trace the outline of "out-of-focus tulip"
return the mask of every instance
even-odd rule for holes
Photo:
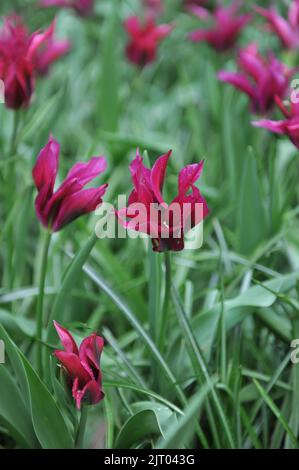
[[[155,21],[152,16],[147,17],[143,25],[142,21],[136,16],[130,16],[125,22],[125,28],[130,38],[129,44],[127,45],[126,50],[127,57],[129,61],[142,67],[154,61],[156,57],[158,45],[160,41],[169,35],[173,27],[172,25],[168,24],[156,25]]]
[[[262,8],[257,6],[255,9],[257,12],[267,20],[267,24],[272,31],[278,36],[281,42],[285,47],[291,49],[299,47],[299,0],[293,0],[290,6],[288,13],[288,18],[286,19],[279,15],[275,8],[272,7],[268,9]]]
[[[5,89],[5,103],[7,107],[15,110],[28,107],[35,88],[35,77],[37,70],[36,62],[38,57],[40,48],[46,43],[53,34],[54,28],[54,22],[43,34],[39,31],[29,34],[21,19],[16,16],[11,16],[4,19],[4,25],[0,32],[0,79],[3,81]]]
[[[233,47],[236,43],[242,30],[248,23],[251,19],[251,15],[247,14],[239,15],[240,1],[235,1],[229,7],[217,6],[212,14],[206,9],[200,6],[192,4],[188,7],[188,10],[204,22],[210,21],[214,24],[209,28],[196,30],[190,33],[189,38],[195,42],[206,42],[219,51],[225,51]]]
[[[273,53],[269,53],[267,57],[262,57],[259,53],[256,44],[251,44],[246,48],[239,51],[238,58],[238,64],[241,72],[230,72],[222,70],[218,74],[218,78],[223,81],[232,85],[247,95],[250,99],[252,111],[260,114],[264,114],[271,110],[275,104],[275,97],[276,95],[283,99],[289,88],[289,79],[295,73],[295,69],[290,69],[278,60]]]

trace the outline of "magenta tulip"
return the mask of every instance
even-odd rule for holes
[[[287,136],[295,146],[299,149],[299,103],[295,102],[291,102],[289,109],[283,104],[281,100],[277,96],[276,101],[278,106],[282,112],[285,117],[285,119],[278,121],[268,120],[264,119],[264,120],[255,121],[252,123],[254,126],[264,128],[274,133]]]
[[[184,235],[187,231],[200,223],[208,215],[208,208],[206,202],[195,183],[200,177],[203,167],[203,162],[188,165],[180,171],[178,181],[178,194],[169,205],[164,201],[162,193],[167,166],[171,151],[157,159],[152,169],[145,167],[142,159],[137,150],[136,159],[129,165],[134,188],[129,197],[128,207],[118,211],[117,216],[122,226],[128,229],[148,234],[152,240],[153,250],[159,252],[184,250]]]
[[[129,44],[127,45],[126,52],[128,60],[142,67],[152,62],[156,59],[157,50],[159,42],[169,35],[173,27],[172,25],[168,24],[156,25],[155,21],[152,16],[148,16],[143,24],[137,16],[130,16],[125,22],[125,28],[130,38]]]
[[[255,44],[251,44],[246,48],[239,51],[238,58],[238,63],[241,70],[240,72],[219,71],[218,78],[223,81],[232,85],[248,96],[250,100],[252,111],[259,114],[264,114],[271,110],[275,104],[275,95],[283,99],[289,88],[289,79],[295,73],[295,69],[290,69],[282,63],[271,53],[265,58],[258,53],[258,49]]]
[[[45,227],[54,232],[59,230],[80,216],[94,211],[100,203],[108,185],[105,184],[97,188],[82,189],[87,184],[104,171],[106,167],[106,161],[104,157],[94,157],[86,163],[79,162],[74,165],[69,172],[66,178],[59,188],[54,193],[54,187],[58,170],[60,147],[59,143],[50,136],[48,143],[41,151],[32,172],[35,185],[38,191],[35,203],[37,216],[40,221]]]
[[[54,28],[54,22],[43,34],[37,31],[30,35],[23,23],[22,19],[16,16],[11,16],[4,19],[4,24],[0,32],[0,79],[3,81],[5,89],[5,103],[8,108],[16,110],[28,107],[35,88],[35,78],[37,71],[36,61],[37,62],[40,49],[53,34]]]
[[[267,9],[259,7],[254,8],[256,11],[267,20],[267,25],[271,31],[272,31],[277,35],[284,47],[291,49],[299,47],[299,0],[293,0],[289,8],[288,14],[288,18],[286,19],[279,15],[275,8],[271,8]]]
[[[100,367],[100,358],[104,345],[104,341],[102,337],[96,335],[95,333],[85,338],[78,349],[78,348],[70,332],[54,321],[54,325],[65,350],[55,350],[54,354],[62,366],[66,374],[67,381],[72,391],[72,395],[75,400],[77,408],[80,409],[82,404],[94,405],[98,403],[105,397],[102,388],[102,375]]]
[[[240,5],[240,1],[236,1],[227,7],[217,6],[212,14],[206,9],[200,6],[191,4],[187,9],[202,21],[208,21],[213,23],[211,28],[195,30],[188,35],[190,39],[195,42],[206,42],[218,51],[225,51],[231,49],[236,43],[242,30],[248,23],[251,19],[251,16],[247,14],[242,15],[238,14]]]

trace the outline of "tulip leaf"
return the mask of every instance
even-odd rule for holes
[[[103,46],[101,66],[101,75],[99,87],[100,95],[99,104],[99,108],[101,115],[103,125],[102,126],[105,130],[113,132],[117,130],[118,124],[119,107],[118,90],[119,85],[118,66],[119,61],[118,56],[118,48],[116,46],[120,31],[120,23],[118,11],[118,0],[112,0],[111,4],[113,11],[106,23],[105,37],[103,42]]]
[[[16,380],[12,376],[5,364],[0,365],[0,367],[1,400],[0,401],[0,422],[3,422],[4,426],[8,428],[16,442],[19,446],[32,448],[39,445],[38,444],[33,428],[29,411],[26,406]]]
[[[252,150],[250,148],[244,158],[243,174],[238,192],[238,206],[239,210],[238,225],[238,241],[239,251],[243,254],[247,255],[253,252],[257,247],[267,236],[267,223],[265,209],[262,198],[258,176],[256,160]]]
[[[69,296],[76,279],[88,257],[95,244],[97,240],[96,235],[92,235],[90,238],[83,246],[72,260],[65,273],[62,284],[61,288],[55,299],[49,320],[49,325],[47,338],[50,342],[53,338],[55,339],[56,335],[54,330],[51,326],[54,319],[59,322],[63,322],[63,314],[65,310],[65,301]]]
[[[178,418],[177,423],[169,427],[166,433],[165,437],[160,439],[156,447],[156,448],[161,449],[182,449],[189,444],[197,424],[200,409],[206,397],[210,390],[210,387],[206,384],[201,387],[200,391],[195,394],[186,407],[183,415]]]
[[[67,427],[63,417],[52,395],[41,380],[21,351],[17,347],[9,337],[2,325],[0,325],[0,339],[4,340],[7,355],[18,379],[21,384],[23,395],[29,406],[33,426],[37,437],[42,447],[52,449],[70,448],[73,447],[73,440]]]
[[[122,449],[126,449],[130,448],[135,444],[149,439],[154,436],[163,436],[167,431],[168,427],[173,426],[176,422],[176,415],[170,409],[163,405],[152,402],[139,402],[132,405],[131,409],[134,414],[126,422],[122,428],[118,436],[115,444],[115,448]]]

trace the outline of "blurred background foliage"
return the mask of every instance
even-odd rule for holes
[[[153,254],[142,240],[98,240],[84,267],[74,273],[72,287],[63,293],[59,321],[81,337],[94,329],[104,336],[107,343],[103,356],[105,400],[90,410],[86,447],[165,447],[172,448],[218,447],[261,448],[298,447],[299,413],[299,367],[290,363],[290,341],[298,336],[299,323],[298,282],[299,257],[298,152],[291,143],[252,126],[247,101],[242,95],[217,80],[216,74],[222,67],[234,69],[234,52],[219,55],[204,44],[193,44],[185,38],[200,23],[182,8],[182,1],[167,0],[162,22],[174,22],[175,30],[160,46],[157,61],[141,71],[127,62],[124,51],[127,38],[122,23],[131,14],[142,15],[141,1],[133,0],[96,0],[96,17],[83,19],[66,10],[57,10],[57,37],[71,39],[72,52],[54,65],[49,76],[38,81],[31,107],[20,114],[16,154],[8,155],[12,128],[12,113],[0,106],[0,171],[15,171],[15,189],[0,185],[1,239],[1,261],[0,322],[29,361],[33,363],[34,319],[40,252],[43,235],[34,213],[34,192],[31,171],[37,155],[51,131],[63,149],[59,177],[63,177],[73,162],[104,154],[110,165],[103,179],[110,184],[106,200],[115,203],[119,194],[128,194],[131,186],[128,166],[137,148],[148,153],[151,162],[168,149],[173,148],[166,188],[168,200],[176,192],[177,174],[181,167],[204,158],[205,166],[200,186],[210,208],[210,216],[204,221],[204,246],[199,250],[172,254],[174,290],[167,333],[157,350],[164,286],[163,256]],[[6,376],[6,369],[0,366],[7,393],[0,397],[0,443],[4,446],[59,446],[52,436],[42,436],[35,413],[43,413],[56,430],[47,396],[37,409],[22,410],[11,415],[7,411],[19,392]],[[79,253],[94,230],[97,216],[80,219],[54,236],[51,244],[46,289],[46,308],[49,316],[56,296],[63,288],[64,274],[74,254]],[[41,9],[31,0],[1,0],[1,15],[15,10],[22,15],[31,31],[49,26],[56,9]],[[243,33],[240,45],[256,40],[263,50],[273,49],[286,63],[297,65],[299,54],[282,52],[275,37],[264,33],[257,18]],[[72,421],[78,418],[57,379],[55,363],[48,353],[45,360],[50,371],[47,386],[61,410],[71,437]],[[20,356],[31,400],[46,393],[31,375],[30,367]],[[3,202],[10,190],[11,208],[9,216],[4,219]],[[8,350],[9,367],[15,368],[16,360]],[[270,4],[261,2],[246,2],[246,10],[254,3]],[[51,345],[58,341],[52,330]],[[278,7],[285,11],[284,1]]]

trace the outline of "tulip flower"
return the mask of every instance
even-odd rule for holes
[[[221,71],[217,74],[219,79],[234,86],[249,97],[251,104],[252,111],[259,114],[264,114],[271,110],[275,104],[275,96],[282,98],[284,97],[289,88],[289,79],[295,73],[295,69],[290,69],[282,63],[271,53],[265,58],[260,55],[255,44],[251,44],[246,48],[239,51],[238,58],[238,62],[241,72],[235,72]]]
[[[156,59],[157,48],[160,41],[169,35],[173,27],[172,25],[168,24],[156,25],[152,16],[147,17],[144,24],[142,24],[139,18],[135,16],[130,16],[125,22],[125,28],[130,38],[129,44],[127,45],[126,52],[128,60],[142,67],[152,62]]]
[[[279,97],[276,97],[276,102],[285,117],[285,119],[277,121],[269,120],[264,119],[264,120],[255,121],[252,123],[254,126],[264,128],[274,133],[288,136],[292,143],[299,149],[299,102],[291,102],[289,109],[286,107]]]
[[[275,8],[272,7],[268,9],[257,7],[255,9],[257,13],[264,17],[267,21],[267,25],[271,31],[272,31],[277,35],[284,47],[291,49],[299,47],[299,0],[294,0],[291,4],[289,8],[288,15],[288,20],[279,15]]]
[[[5,92],[5,103],[8,108],[16,110],[28,107],[35,87],[35,75],[37,70],[36,63],[38,59],[39,50],[53,34],[54,26],[54,22],[44,33],[36,32],[30,35],[19,17],[15,16],[11,16],[4,19],[4,25],[0,32],[0,79],[4,82]]]
[[[130,170],[134,188],[129,197],[128,206],[117,212],[117,216],[121,225],[127,229],[148,234],[152,240],[153,250],[157,252],[172,251],[181,251],[184,247],[184,234],[202,221],[208,215],[208,208],[205,200],[195,184],[202,172],[203,162],[188,165],[180,171],[178,181],[178,194],[169,205],[163,199],[162,192],[167,166],[171,151],[157,159],[152,169],[145,167],[142,158],[137,151],[136,157],[130,165]]]
[[[211,13],[206,9],[200,6],[194,5],[191,4],[188,8],[189,11],[198,17],[201,21],[211,21],[215,24],[211,28],[195,30],[188,35],[190,39],[195,42],[206,42],[218,51],[225,51],[230,49],[235,45],[242,30],[248,23],[251,19],[251,16],[247,14],[241,15],[238,14],[240,2],[236,1],[227,7],[219,6],[216,7],[213,13]]]
[[[65,350],[55,350],[54,354],[61,364],[67,375],[67,381],[72,391],[72,395],[75,400],[77,408],[80,409],[82,404],[97,404],[105,397],[102,388],[102,375],[100,367],[100,358],[104,345],[104,341],[102,337],[96,335],[95,333],[85,338],[78,349],[78,348],[70,332],[54,321],[54,325]]]
[[[94,6],[94,0],[40,0],[40,5],[43,7],[55,7],[70,8],[74,10],[78,15],[83,16],[89,16],[92,14]]]
[[[44,226],[53,232],[60,230],[66,225],[80,216],[94,211],[100,203],[108,185],[105,184],[97,188],[82,189],[87,184],[104,171],[106,167],[106,161],[104,157],[93,157],[87,163],[79,162],[74,165],[69,172],[66,178],[59,188],[54,192],[54,187],[57,175],[60,149],[59,143],[50,136],[48,143],[41,151],[32,172],[35,185],[38,191],[35,203],[37,217]]]

